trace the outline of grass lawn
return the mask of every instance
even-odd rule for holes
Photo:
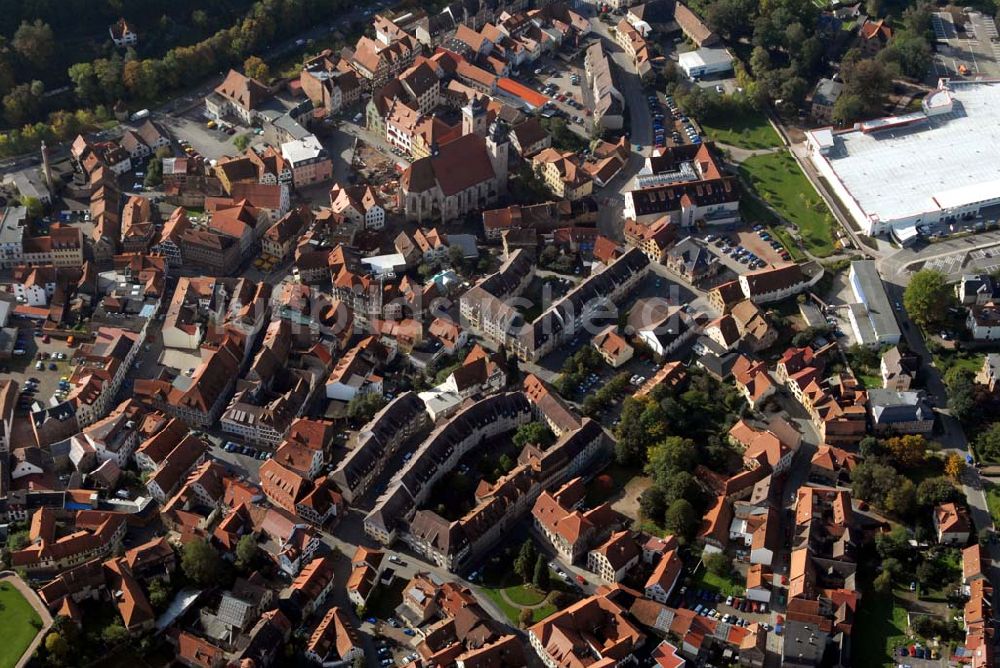
[[[935,365],[943,375],[953,367],[958,367],[966,370],[974,374],[980,370],[983,364],[983,355],[966,352],[960,352],[952,350],[942,349],[933,354],[933,360]]]
[[[7,582],[2,582],[0,586],[0,626],[3,630],[3,641],[0,645],[0,668],[14,667],[41,628],[41,619],[29,603],[14,586]]]
[[[750,150],[776,147],[781,146],[780,138],[762,113],[752,112],[711,123],[700,122],[702,127],[711,139],[721,143]]]
[[[984,489],[989,510],[994,522],[1000,525],[1000,486],[984,481]]]
[[[501,590],[505,590],[511,600],[520,602],[518,596],[525,595],[525,600],[533,600],[532,606],[545,600],[545,596],[519,585],[514,587],[502,588],[494,588],[482,587],[482,590],[486,595],[508,618],[514,626],[518,626],[521,608],[512,605],[501,595]],[[537,607],[532,609],[533,623],[537,623],[554,613],[558,609],[552,603],[547,602]],[[516,594],[512,594],[513,590],[522,590]]]
[[[835,251],[832,231],[836,223],[823,201],[799,168],[793,157],[786,151],[753,157],[740,164],[740,172],[745,181],[752,186],[761,197],[773,207],[787,220],[796,226],[803,241],[810,252],[819,257],[831,255]]]
[[[702,566],[693,577],[692,587],[721,593],[726,596],[741,596],[745,594],[745,590],[743,586],[737,583],[734,578],[737,576],[735,572],[727,578],[716,575],[710,572]]]
[[[881,388],[883,382],[880,376],[861,373],[859,378],[867,389],[877,388]]]
[[[859,606],[853,654],[855,665],[862,666],[891,666],[896,664],[892,661],[892,651],[906,640],[907,618],[906,611],[896,603],[893,596],[878,596],[868,590],[864,596],[864,605]]]
[[[505,589],[508,598],[514,603],[523,606],[531,606],[536,605],[544,601],[546,594],[532,587],[524,585],[515,585]]]

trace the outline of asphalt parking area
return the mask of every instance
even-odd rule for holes
[[[935,35],[935,52],[929,77],[930,83],[936,83],[936,78],[944,76],[976,76],[995,77],[1000,75],[1000,39],[994,19],[990,16],[974,11],[966,13],[957,11],[936,12],[932,16],[932,25]]]
[[[15,357],[4,364],[9,370],[3,375],[18,382],[20,390],[24,391],[29,380],[37,381],[36,390],[25,395],[46,406],[50,405],[50,400],[59,388],[60,378],[71,376],[73,367],[71,359],[74,349],[68,346],[65,341],[52,339],[46,344],[41,336],[34,336],[34,325],[21,319],[14,323],[19,329],[18,339],[23,342],[22,348],[25,352],[24,356]],[[58,355],[63,355],[66,359],[58,359]],[[46,359],[38,359],[40,354]],[[29,411],[18,409],[24,413]],[[42,365],[41,369],[36,367]]]
[[[240,153],[234,143],[235,138],[243,134],[252,132],[249,128],[236,127],[236,132],[232,135],[228,135],[222,130],[209,128],[207,124],[209,120],[204,114],[204,107],[199,106],[179,116],[168,116],[157,119],[173,136],[178,141],[187,141],[194,150],[209,160],[217,160],[224,156],[234,156]],[[262,143],[262,137],[254,134],[251,144]]]

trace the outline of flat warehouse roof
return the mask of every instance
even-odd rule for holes
[[[833,171],[867,216],[875,215],[884,222],[988,200],[1000,195],[1000,82],[952,82],[947,83],[953,99],[953,108],[949,112],[932,115],[917,123],[906,126],[866,132],[855,130],[833,134],[833,145],[825,155]]]
[[[852,278],[856,287],[862,294],[856,296],[864,301],[875,335],[881,339],[886,338],[898,338],[901,334],[895,315],[884,285],[877,271],[875,260],[859,260],[851,263]]]
[[[733,58],[725,48],[712,48],[704,47],[696,50],[679,54],[678,58],[679,64],[683,67],[691,68],[699,66],[703,66],[719,64],[731,64]]]

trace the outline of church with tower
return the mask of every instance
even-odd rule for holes
[[[462,109],[462,136],[441,146],[432,146],[431,155],[414,161],[404,172],[400,180],[399,204],[408,219],[424,222],[440,220],[446,222],[460,218],[470,213],[494,206],[500,197],[506,193],[510,155],[509,127],[501,120],[489,121],[485,99],[475,95]]]

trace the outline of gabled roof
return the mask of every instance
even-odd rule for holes
[[[231,68],[224,81],[214,91],[249,111],[256,109],[264,101],[271,96],[268,88],[258,81],[242,74]]]

